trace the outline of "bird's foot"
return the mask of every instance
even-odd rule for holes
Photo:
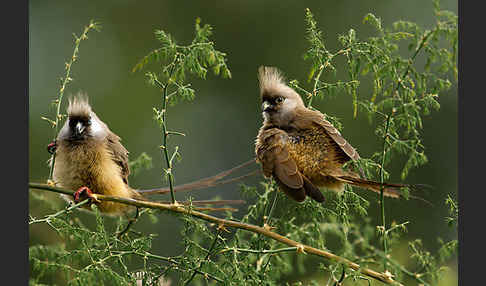
[[[56,141],[54,141],[52,142],[47,145],[47,149],[48,153],[53,154],[54,154],[57,148],[57,144]]]
[[[90,201],[98,202],[100,202],[99,201],[93,193],[88,187],[84,186],[82,187],[81,187],[73,194],[75,203],[79,203],[83,197],[89,198],[92,200]]]

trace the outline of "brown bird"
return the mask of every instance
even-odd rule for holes
[[[344,139],[340,133],[330,122],[326,120],[321,112],[306,108],[302,99],[293,89],[286,85],[284,79],[279,70],[273,67],[265,67],[261,66],[258,75],[264,121],[256,140],[255,152],[265,177],[273,177],[282,191],[296,201],[301,202],[308,196],[318,202],[324,202],[324,197],[318,187],[323,187],[337,191],[343,191],[345,183],[377,192],[384,186],[384,195],[396,198],[400,196],[399,188],[410,186],[401,184],[379,183],[361,178],[358,174],[342,169],[343,164],[350,160],[360,159],[358,152]]]
[[[53,179],[56,184],[67,189],[77,190],[73,199],[78,202],[81,196],[89,196],[93,193],[129,198],[144,199],[141,195],[128,186],[128,178],[130,171],[128,164],[128,152],[120,141],[120,137],[113,133],[103,121],[93,112],[86,96],[79,95],[70,100],[67,111],[68,118],[59,133],[55,143],[56,153],[53,175]],[[101,212],[112,214],[125,213],[134,208],[124,204],[103,201],[98,204]],[[65,196],[70,201],[71,197]]]
[[[73,190],[77,190],[73,197],[62,195],[69,201],[79,202],[84,197],[94,198],[92,193],[142,200],[146,200],[145,195],[170,193],[169,188],[161,188],[146,190],[140,190],[131,188],[128,183],[128,178],[130,171],[128,160],[128,152],[121,143],[120,137],[113,133],[104,122],[102,122],[89,105],[87,96],[79,95],[70,100],[67,110],[68,118],[59,133],[56,141],[48,145],[48,151],[56,154],[53,173],[53,180],[58,186]],[[254,174],[250,173],[239,177],[221,181],[225,176],[255,161],[251,160],[231,169],[206,178],[174,187],[173,191],[184,191],[205,188],[237,181]],[[114,202],[102,201],[97,202],[101,212],[115,215],[124,214],[136,208],[128,205]],[[214,200],[212,201],[191,201],[192,205],[225,204],[240,204],[245,202],[240,200]]]

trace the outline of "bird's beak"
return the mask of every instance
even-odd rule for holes
[[[262,105],[262,109],[264,112],[268,112],[274,109],[273,105],[268,102],[269,101],[264,101]]]
[[[77,122],[76,126],[75,127],[75,134],[76,136],[80,136],[83,132],[85,128],[85,127],[81,122]]]

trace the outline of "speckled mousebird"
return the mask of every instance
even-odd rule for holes
[[[301,202],[308,196],[318,202],[323,202],[325,199],[318,186],[337,191],[342,191],[345,184],[349,184],[377,192],[384,186],[384,195],[397,198],[401,195],[397,188],[409,186],[400,184],[379,183],[361,178],[358,174],[343,170],[342,165],[348,161],[360,158],[358,153],[343,137],[340,133],[330,122],[326,120],[321,112],[307,108],[299,94],[285,84],[284,78],[279,70],[273,67],[266,67],[260,66],[258,74],[264,121],[256,139],[255,152],[265,177],[273,177],[282,191],[296,201]]]
[[[92,194],[99,194],[144,200],[146,195],[169,193],[169,188],[159,188],[144,190],[134,189],[129,186],[128,179],[130,172],[128,161],[128,152],[121,142],[121,138],[111,131],[105,123],[101,121],[91,108],[86,95],[79,94],[70,99],[67,110],[68,118],[59,133],[55,142],[48,145],[48,151],[56,154],[53,173],[53,180],[58,186],[77,191],[72,196],[62,195],[68,200],[77,202],[86,197],[94,198]],[[173,187],[173,191],[183,191],[200,189],[233,182],[253,174],[251,173],[236,178],[220,181],[225,176],[255,161],[251,160],[231,169],[203,179]],[[101,212],[113,215],[127,214],[130,210],[135,210],[135,207],[120,203],[104,201],[99,202],[95,201],[99,207]],[[217,204],[225,201],[204,201],[204,204]],[[230,203],[241,203],[236,200]]]
[[[89,196],[93,193],[129,198],[142,199],[144,197],[128,185],[128,178],[130,171],[128,164],[128,152],[120,141],[120,137],[113,133],[104,122],[100,120],[89,105],[87,96],[80,94],[70,99],[67,110],[68,118],[60,131],[56,140],[56,155],[53,173],[53,179],[57,185],[68,189],[77,190],[74,195],[74,200],[79,201],[82,196]],[[98,203],[101,212],[111,214],[121,214],[135,208],[128,205],[113,202],[103,201]],[[73,200],[71,196],[64,196],[67,200]]]

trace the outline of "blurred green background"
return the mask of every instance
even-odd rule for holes
[[[81,91],[86,92],[96,113],[120,138],[133,160],[143,151],[153,158],[154,168],[130,177],[130,184],[136,188],[150,188],[165,185],[162,179],[163,158],[158,147],[161,143],[161,133],[153,117],[152,106],[160,106],[161,97],[157,90],[146,83],[143,72],[131,73],[131,69],[140,59],[158,46],[153,33],[158,28],[172,34],[180,44],[186,44],[193,38],[195,17],[213,26],[216,49],[227,53],[232,79],[224,79],[208,74],[207,80],[189,79],[196,92],[196,99],[168,108],[168,128],[185,133],[187,137],[171,137],[171,144],[180,146],[183,158],[175,167],[176,184],[182,184],[232,167],[253,157],[255,136],[262,121],[259,102],[256,73],[259,65],[273,65],[283,70],[288,79],[297,79],[309,87],[305,81],[310,64],[301,57],[308,47],[305,37],[304,11],[308,6],[314,14],[329,49],[334,50],[338,47],[337,37],[351,28],[355,29],[359,38],[364,39],[373,33],[371,26],[362,24],[363,17],[370,12],[381,18],[385,27],[399,19],[413,21],[424,27],[431,27],[434,22],[432,1],[353,1],[137,1],[129,0],[107,1],[29,1],[29,179],[34,182],[45,182],[48,174],[46,145],[53,139],[53,130],[40,116],[54,117],[55,111],[49,101],[56,99],[60,85],[60,77],[64,76],[64,63],[71,57],[74,45],[72,33],[79,35],[92,18],[102,24],[102,32],[90,32],[88,40],[81,43],[78,61],[73,65],[71,77],[75,80],[67,86],[66,96]],[[438,236],[447,241],[456,237],[455,230],[447,226],[444,219],[448,214],[443,202],[448,194],[457,192],[457,84],[451,90],[440,97],[441,108],[439,112],[434,112],[424,120],[423,137],[429,164],[411,172],[407,179],[408,183],[424,183],[434,186],[434,190],[424,196],[436,206],[430,207],[419,201],[388,200],[386,206],[388,221],[409,222],[407,237],[422,238],[427,249],[436,252]],[[379,148],[380,142],[373,133],[374,128],[361,113],[353,120],[351,97],[338,95],[325,101],[317,101],[314,106],[324,112],[339,118],[344,126],[343,134],[363,157],[368,157]],[[159,224],[155,225],[145,222],[137,223],[136,229],[158,234],[153,251],[176,256],[181,250],[178,219],[160,216]],[[196,199],[209,199],[216,195],[224,199],[238,199],[239,195],[237,183],[191,193]],[[42,226],[30,227],[30,244],[55,243],[57,236]],[[378,196],[364,194],[371,202],[369,214],[378,218]],[[46,213],[45,208],[35,200],[30,200],[29,208],[31,213],[39,216]],[[457,13],[457,1],[449,0],[441,2],[442,8]],[[392,169],[392,181],[400,182],[399,173],[401,164]],[[256,186],[262,177],[252,177],[244,182]],[[179,193],[178,198],[186,197],[190,193]]]

